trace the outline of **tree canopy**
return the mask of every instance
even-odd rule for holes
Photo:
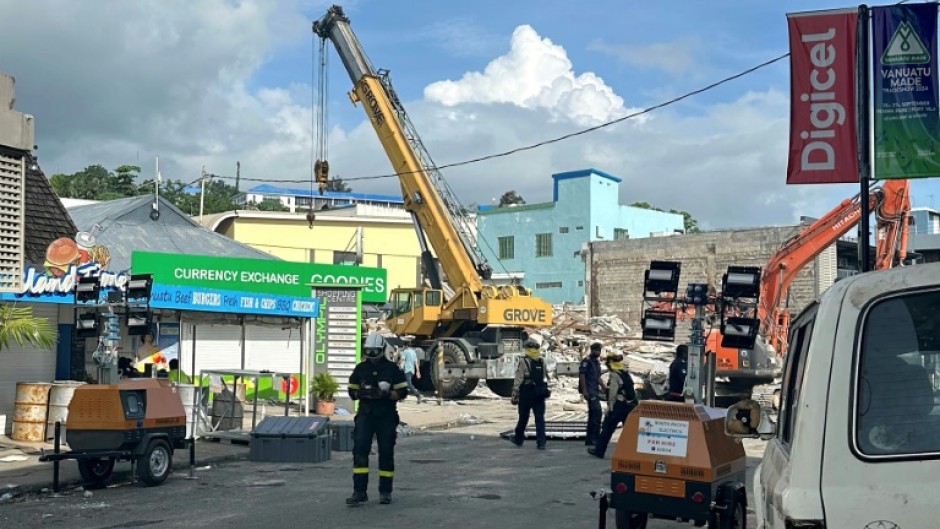
[[[147,179],[138,183],[141,168],[133,165],[121,165],[112,172],[101,165],[91,165],[82,170],[71,174],[56,173],[49,180],[55,191],[60,197],[103,201],[151,194],[155,191],[153,179]],[[160,195],[184,212],[193,215],[199,215],[200,197],[198,183],[187,184],[180,180],[164,179],[159,191]],[[219,179],[206,179],[203,214],[212,214],[234,209],[233,200],[238,193],[234,187]]]
[[[668,210],[653,206],[646,202],[636,202],[630,205],[633,207],[682,215],[684,220],[684,229],[685,233],[699,233],[700,231],[697,221],[689,212],[672,209]]]
[[[511,190],[504,193],[500,198],[499,202],[498,207],[507,207],[513,205],[524,205],[525,201],[523,197],[518,194],[515,190]]]

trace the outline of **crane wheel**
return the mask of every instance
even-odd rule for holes
[[[456,377],[442,378],[441,382],[443,395],[444,398],[452,399],[463,398],[469,395],[477,386],[479,379],[474,378]],[[462,364],[466,363],[466,357],[462,349],[458,344],[451,342],[445,342],[443,346],[443,358],[444,364]]]

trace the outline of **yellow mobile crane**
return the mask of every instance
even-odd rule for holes
[[[323,42],[330,39],[354,84],[349,95],[354,104],[361,103],[400,181],[405,209],[412,215],[430,287],[395,289],[390,293],[391,312],[387,325],[397,335],[413,335],[423,351],[421,361],[423,374],[430,375],[429,365],[441,349],[445,368],[437,372],[444,397],[457,398],[468,395],[482,377],[492,391],[502,396],[510,396],[516,364],[521,354],[526,328],[548,327],[552,322],[551,306],[524,287],[516,285],[499,286],[483,284],[491,277],[492,271],[476,244],[475,235],[463,209],[432,161],[393,88],[387,70],[375,70],[362,49],[341,7],[333,5],[321,19],[313,23],[313,31]],[[446,294],[427,243],[436,254],[452,293]],[[322,185],[326,180],[326,163],[318,162],[317,179]],[[428,384],[432,376],[422,376],[418,381]]]

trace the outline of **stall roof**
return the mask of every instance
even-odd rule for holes
[[[70,208],[68,212],[77,227],[83,231],[93,231],[96,225],[101,227],[95,231],[97,243],[108,248],[111,259],[109,268],[113,270],[129,270],[131,265],[132,251],[146,251],[192,255],[208,255],[280,260],[270,254],[260,251],[202,227],[193,219],[161,197],[159,201],[159,219],[154,221],[150,218],[153,202],[153,196],[141,196],[107,201]]]
[[[74,237],[78,230],[32,154],[26,153],[26,162],[25,225],[26,235],[24,245],[25,263],[41,266],[45,262],[47,248],[56,239],[63,237]]]

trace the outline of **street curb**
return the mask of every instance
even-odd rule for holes
[[[49,481],[41,484],[32,484],[20,485],[7,491],[14,493],[14,498],[26,495],[42,493],[42,489],[48,489],[52,495],[53,482],[52,478],[53,468],[52,463],[40,463],[47,465],[50,477]],[[249,455],[247,451],[243,454],[231,454],[212,456],[200,460],[198,456],[194,466],[196,468],[212,463],[224,461],[232,461],[247,460]],[[82,485],[83,481],[80,479],[60,479],[60,494],[65,490],[74,488]],[[174,464],[173,474],[188,474],[188,451],[186,451],[186,464],[178,468]],[[123,478],[130,477],[130,469],[115,471],[112,475],[111,482],[115,482],[115,478]],[[183,450],[178,450],[177,453],[183,453]]]

